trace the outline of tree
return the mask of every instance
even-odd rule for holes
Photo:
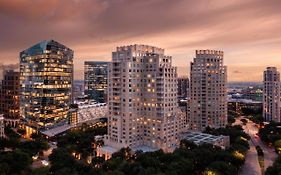
[[[279,154],[281,153],[281,139],[276,141],[275,140],[274,144],[276,152]]]
[[[49,167],[41,167],[43,168],[39,168],[33,169],[31,170],[30,175],[48,175],[49,173]]]
[[[276,141],[281,140],[281,123],[271,122],[270,123],[264,126],[264,128],[260,128],[259,131],[259,135],[262,141],[268,144],[274,144]]]
[[[119,150],[119,151],[112,154],[112,157],[115,158],[119,158],[124,160],[128,160],[133,157],[131,149],[128,147],[127,148],[123,148]]]
[[[187,140],[181,140],[180,143],[180,148],[185,149],[189,149],[187,150],[191,149],[194,149],[198,147],[195,143]]]
[[[92,165],[97,168],[100,168],[105,161],[106,160],[102,157],[94,157],[92,160]]]
[[[231,164],[226,162],[220,161],[216,161],[214,162],[213,162],[209,165],[207,169],[212,170],[216,172],[218,172],[218,174],[229,175],[236,175],[237,173],[237,169]]]
[[[256,146],[256,148],[258,156],[259,156],[263,157],[264,155],[262,148],[260,146]]]
[[[235,117],[231,116],[228,116],[228,123],[231,124],[235,123]]]
[[[23,152],[20,150],[15,150],[17,151],[5,152],[1,152],[0,155],[0,174],[19,174],[24,171],[28,170],[32,162],[31,158],[28,154]]]
[[[275,161],[272,166],[271,166],[266,170],[265,175],[281,175],[281,155],[279,155]]]
[[[58,175],[67,173],[66,174],[88,175],[93,174],[94,174],[94,170],[89,166],[77,161],[76,160],[74,157],[69,154],[66,150],[62,148],[57,148],[59,149],[55,149],[51,155],[50,154],[49,159],[51,163],[50,173],[53,174]]]

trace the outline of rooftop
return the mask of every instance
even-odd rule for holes
[[[183,137],[184,139],[194,142],[194,143],[199,145],[204,143],[208,143],[212,144],[217,141],[219,141],[229,136],[222,136],[224,135],[217,136],[205,133],[189,131],[190,132],[186,132]]]
[[[263,102],[259,101],[256,101],[248,99],[238,99],[230,98],[229,97],[228,102],[237,102],[251,104],[260,104]]]
[[[74,126],[67,124],[60,126],[47,130],[40,132],[43,134],[49,137],[53,137],[68,130],[69,129],[70,129]]]

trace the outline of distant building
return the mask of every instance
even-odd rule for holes
[[[264,121],[267,122],[273,121],[280,122],[280,74],[276,67],[267,67],[265,71],[264,72],[264,76],[263,85],[264,83],[263,92],[263,113]]]
[[[80,81],[76,80],[75,82],[74,80],[73,91],[73,96],[74,100],[78,100],[79,98],[83,98],[84,96],[84,81]]]
[[[91,123],[91,121],[95,122],[96,121],[100,121],[103,119],[107,118],[108,114],[108,108],[106,104],[107,103],[98,103],[94,104],[88,103],[80,103],[78,104],[78,108],[77,115],[78,113],[78,118],[77,122],[80,123]]]
[[[20,83],[19,76],[20,78],[20,73],[13,70],[5,70],[4,73],[4,77],[1,84],[0,89],[0,112],[2,115],[3,113],[5,118],[14,119],[18,119],[20,118],[20,114],[19,110],[20,106],[19,105],[19,91]]]
[[[4,118],[2,113],[0,116],[0,138],[1,138],[5,137],[5,133],[4,128],[5,127],[4,124]]]
[[[178,98],[183,99],[184,99],[188,97],[189,97],[189,79],[186,77],[180,77],[177,79],[178,83]]]
[[[73,78],[73,51],[65,46],[53,40],[46,40],[48,41],[43,41],[25,50],[20,53],[20,98],[20,112],[26,125],[36,130],[43,130],[47,129],[68,123],[68,117],[69,107],[73,100],[72,92]]]
[[[257,113],[261,113],[263,108],[263,103],[259,101],[255,101],[246,99],[229,99],[228,102],[228,109],[229,113],[233,112],[237,114],[241,114],[243,109],[249,109],[253,111],[256,111]]]
[[[76,104],[72,104],[70,105],[69,114],[69,123],[70,125],[74,125],[74,126],[78,124],[78,105]]]
[[[258,101],[262,102],[263,100],[263,92],[261,88],[255,87],[250,87],[242,89],[241,94],[242,94],[242,98],[245,99],[253,100],[254,101]]]
[[[92,99],[99,103],[103,103],[106,102],[107,96],[106,97],[107,85],[108,63],[109,62],[94,61],[86,61],[84,64],[84,73],[85,91],[85,95],[89,98],[87,99]]]
[[[226,87],[227,79],[227,68],[223,64],[223,52],[214,50],[196,50],[196,56],[191,64],[190,79],[190,100],[189,105],[190,115],[188,115],[188,123],[190,123],[190,129],[196,131],[204,131],[206,127],[218,128],[223,127],[227,124],[227,91]]]
[[[178,109],[177,98],[177,68],[172,66],[172,57],[164,55],[164,49],[145,45],[131,45],[129,46],[116,47],[117,49],[112,55],[112,61],[109,66],[108,93],[108,107],[109,111],[108,118],[108,135],[105,141],[105,146],[98,150],[98,155],[105,155],[108,159],[107,155],[124,147],[129,147],[133,150],[154,151],[161,148],[165,151],[173,151],[179,143],[179,135],[186,126],[185,119],[185,115]]]

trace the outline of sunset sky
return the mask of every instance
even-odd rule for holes
[[[116,46],[135,44],[146,44],[164,48],[167,55],[171,55],[173,59],[173,64],[178,67],[178,73],[182,76],[189,76],[189,65],[195,54],[195,49],[217,49],[225,52],[224,61],[228,68],[228,81],[262,81],[262,73],[266,66],[277,66],[281,71],[281,0],[0,0],[0,63],[5,64],[17,64],[19,52],[43,40],[54,39],[75,51],[75,79],[83,79],[83,61],[98,60],[111,60],[111,52],[115,50]]]

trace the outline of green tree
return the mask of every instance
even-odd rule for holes
[[[220,174],[225,175],[235,175],[237,174],[237,170],[236,167],[235,167],[231,164],[226,162],[220,161],[217,161],[213,162],[209,165],[207,169],[210,169],[216,171]]]
[[[19,150],[15,150],[17,151],[5,152],[1,152],[0,155],[0,174],[8,174],[6,175],[13,174],[19,174],[23,172],[24,171],[28,170],[30,165],[31,165],[32,161],[29,155]]]
[[[266,170],[265,175],[281,175],[281,155],[279,155],[275,161],[272,166],[271,166]]]

